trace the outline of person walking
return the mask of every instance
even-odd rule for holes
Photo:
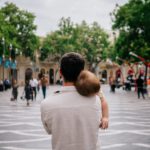
[[[150,76],[147,81],[147,88],[148,96],[150,99]]]
[[[18,85],[16,80],[13,80],[12,91],[12,96],[11,101],[17,100],[18,96],[18,89],[19,85]]]
[[[112,75],[110,78],[109,76],[109,80],[110,90],[111,92],[115,93],[115,87],[116,87],[115,83],[115,79]]]
[[[29,100],[32,99],[32,89],[31,84],[30,86],[28,79],[25,84],[24,90],[25,94],[25,98],[27,102],[27,106],[29,106],[30,105]]]
[[[46,100],[42,101],[41,106],[41,119],[44,127],[48,134],[52,134],[52,150],[99,150],[99,142],[98,137],[100,121],[100,117],[99,116],[101,111],[100,106],[100,100],[98,96],[94,95],[89,97],[85,97],[79,94],[76,89],[74,85],[80,72],[84,69],[85,62],[82,56],[79,54],[71,52],[66,54],[61,58],[60,65],[60,72],[63,78],[63,85],[60,89],[49,96]]]
[[[4,89],[4,86],[2,78],[0,81],[0,91],[1,93]]]
[[[140,97],[141,94],[144,100],[145,99],[144,92],[144,80],[142,75],[139,75],[138,79],[136,80],[137,88],[137,94],[139,99]]]
[[[43,76],[41,79],[41,83],[43,96],[44,100],[46,97],[46,87],[48,83],[48,81],[44,73]]]
[[[32,90],[32,102],[33,100],[34,98],[36,101],[37,91],[38,82],[36,78],[32,78],[30,81],[30,83]]]
[[[10,87],[11,89],[11,85],[9,79],[6,78],[4,81],[4,83],[5,91],[7,91]]]

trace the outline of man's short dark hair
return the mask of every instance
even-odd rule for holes
[[[78,76],[80,73],[84,68],[85,62],[83,58],[80,54],[72,52],[68,53],[67,53],[62,56],[60,63],[60,68],[65,81],[70,82],[74,82],[76,81]]]

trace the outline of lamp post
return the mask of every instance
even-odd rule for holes
[[[9,58],[10,64],[11,64],[12,58],[11,57],[12,45],[10,42],[9,49]],[[11,65],[9,67],[10,68],[9,71],[10,72],[9,75],[9,80],[12,81],[11,69]]]
[[[3,83],[4,81],[5,72],[4,74],[5,69],[4,71],[5,59],[5,38],[3,36],[2,40],[3,50],[2,60],[3,64]]]
[[[146,63],[144,58],[143,58],[140,56],[139,56],[136,54],[132,52],[129,52],[129,55],[131,55],[137,58],[139,58],[143,63],[144,61],[144,65]]]
[[[12,61],[12,65],[11,67],[12,75],[12,82],[15,80],[17,80],[17,71],[16,67],[17,65],[16,56],[17,56],[19,51],[18,48],[14,48],[16,49],[12,49],[11,54],[12,59],[11,57]]]
[[[36,51],[35,57],[34,68],[35,74],[35,78],[37,74],[36,75],[37,69],[37,61],[39,57],[38,53]]]

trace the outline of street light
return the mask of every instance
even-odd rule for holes
[[[33,68],[34,72],[35,77],[36,76],[37,68],[37,60],[39,57],[39,53],[38,55],[37,50],[34,55],[34,61],[32,63]]]
[[[130,53],[128,54],[133,56],[138,57],[135,53],[131,52],[128,52]]]
[[[10,44],[10,48],[11,52],[10,55],[11,53],[11,73],[12,83],[14,79],[17,80],[16,72],[17,72],[16,66],[17,66],[16,56],[20,53],[19,52],[18,48],[13,49],[15,48],[12,49],[12,44]]]
[[[15,49],[15,54],[17,55],[19,51],[18,52],[18,48]]]
[[[132,52],[129,52],[129,55],[131,55],[135,57],[140,59],[141,61],[145,63],[145,59]]]
[[[3,61],[3,82],[4,80],[4,71],[5,59],[5,38],[3,36],[2,40],[3,50],[2,63]]]
[[[33,64],[32,60],[30,63],[31,67]]]
[[[11,52],[12,49],[12,44],[10,42],[9,48]]]
[[[3,50],[3,55],[5,55],[5,38],[3,36],[2,40]]]
[[[116,60],[118,60],[118,58],[120,57],[116,56]]]
[[[12,45],[10,42],[9,47],[9,58],[10,64],[11,64],[12,58],[11,57]],[[11,67],[11,65],[9,67],[10,69],[10,75],[9,78],[10,76],[9,80],[13,81],[12,80]],[[12,81],[12,83],[13,83],[13,82]]]
[[[10,42],[9,48],[9,52],[10,56],[9,54],[9,60],[11,61],[12,58],[11,57],[12,45]]]
[[[119,60],[123,62],[123,63],[127,62],[125,60],[117,56],[116,55],[116,60]]]

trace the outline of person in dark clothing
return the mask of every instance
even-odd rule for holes
[[[11,88],[11,86],[10,81],[6,78],[4,81],[4,83],[5,91],[10,88]]]
[[[4,89],[4,87],[3,80],[0,80],[0,91],[1,93]]]
[[[144,100],[145,99],[144,92],[144,80],[142,75],[139,75],[139,76],[136,82],[137,86],[137,90],[138,98],[140,98],[141,93]]]
[[[37,92],[37,88],[38,82],[36,78],[32,78],[29,82],[32,88],[32,102],[34,98],[36,101]]]
[[[30,99],[32,99],[32,88],[30,84],[29,85],[29,81],[26,81],[25,88],[24,87],[25,94],[25,98],[27,102],[27,106],[29,106],[30,103],[29,102]]]
[[[12,96],[13,96],[11,100],[17,100],[18,94],[18,89],[19,85],[18,85],[16,80],[13,81],[12,90]]]
[[[115,84],[115,80],[113,76],[111,76],[110,78],[109,76],[109,80],[110,90],[111,92],[115,93],[115,89],[116,85]]]
[[[46,87],[48,83],[48,81],[45,75],[43,75],[43,77],[41,79],[41,83],[43,95],[44,100],[46,97]]]

